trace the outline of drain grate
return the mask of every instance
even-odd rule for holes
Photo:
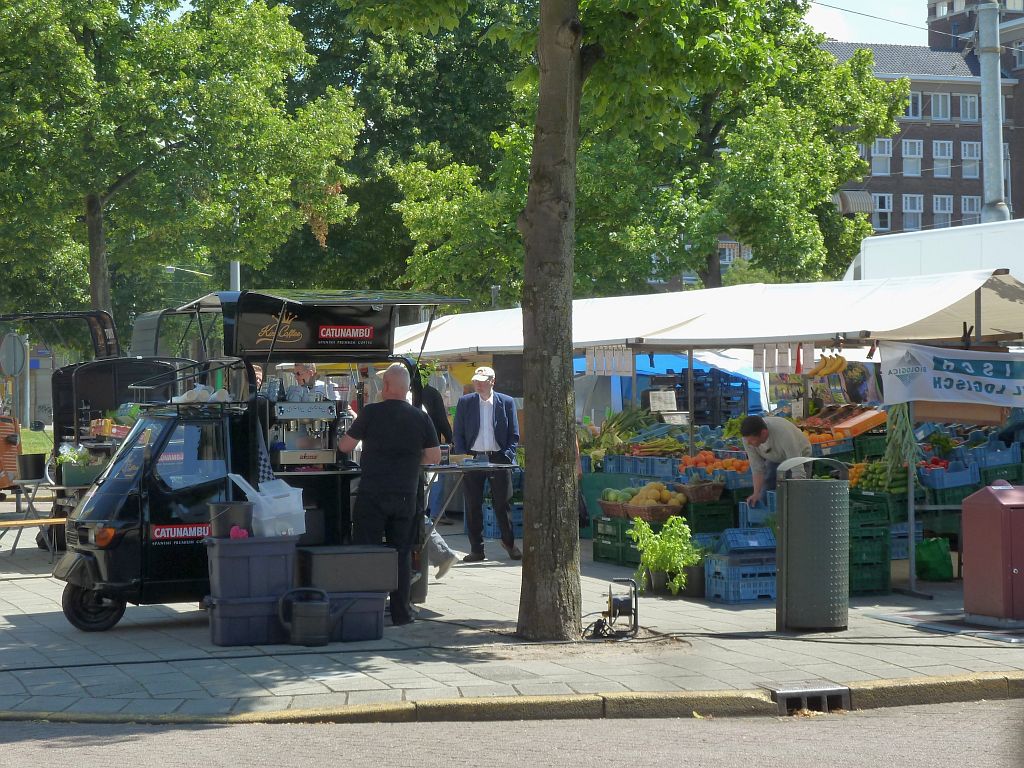
[[[826,713],[838,710],[851,710],[851,701],[849,688],[826,680],[811,680],[809,681],[774,683],[766,683],[761,686],[769,692],[773,701],[778,704],[780,715],[788,715],[800,710],[806,710]]]

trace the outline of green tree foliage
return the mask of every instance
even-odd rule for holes
[[[529,12],[530,3],[495,0],[474,1],[470,10],[446,28],[423,24],[415,31],[389,28],[385,25],[361,26],[354,11],[322,0],[284,0],[292,12],[291,23],[302,33],[314,62],[302,78],[291,81],[288,99],[297,106],[317,97],[327,88],[350,87],[366,119],[352,159],[346,166],[354,179],[345,192],[358,209],[353,217],[330,228],[326,250],[321,250],[307,231],[298,231],[255,279],[263,284],[329,287],[409,287],[407,270],[414,246],[398,207],[403,197],[394,169],[431,156],[477,168],[485,177],[492,173],[501,155],[489,138],[494,131],[505,131],[515,120],[517,105],[508,84],[527,64],[527,58],[504,42],[486,39],[487,30],[497,23],[510,24]]]
[[[344,189],[350,181],[340,165],[349,158],[361,120],[348,91],[326,87],[319,96],[289,111],[286,104],[286,80],[300,78],[311,61],[297,32],[289,25],[287,9],[257,1],[196,0],[180,15],[175,0],[15,0],[0,10],[0,88],[8,95],[0,109],[0,221],[0,246],[18,262],[30,262],[72,242],[88,244],[88,259],[65,275],[69,283],[85,281],[87,263],[92,306],[111,309],[110,282],[125,286],[129,296],[147,296],[160,264],[265,263],[274,248],[304,224],[322,240],[328,226],[352,214]]]

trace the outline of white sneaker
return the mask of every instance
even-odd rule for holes
[[[444,577],[454,564],[458,561],[458,557],[454,554],[451,554],[447,559],[438,566],[435,578],[440,579]]]

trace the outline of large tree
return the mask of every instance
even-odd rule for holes
[[[273,249],[304,224],[322,241],[329,226],[352,213],[344,191],[350,180],[341,167],[350,156],[361,119],[348,92],[331,88],[294,110],[286,108],[286,80],[301,78],[312,60],[305,52],[301,35],[289,24],[287,8],[269,6],[265,1],[195,0],[181,13],[178,0],[12,0],[0,14],[0,156],[0,247],[17,261],[28,262],[74,240],[87,245],[91,306],[111,310],[111,271],[128,282],[150,283],[160,264],[265,263]]]
[[[571,323],[576,209],[576,162],[584,81],[595,124],[622,133],[636,132],[650,137],[656,146],[678,143],[691,133],[691,124],[682,118],[682,107],[697,93],[716,88],[737,88],[753,69],[774,66],[762,41],[761,26],[767,14],[781,4],[770,0],[648,0],[541,0],[537,36],[532,38],[538,71],[537,102],[527,201],[517,221],[524,244],[523,290],[525,407],[529,418],[525,440],[531,466],[544,469],[526,474],[525,504],[529,508],[518,632],[529,638],[579,638],[580,626],[579,549],[575,507]],[[470,3],[466,0],[410,0],[399,5],[378,0],[338,0],[348,7],[356,7],[367,25],[455,25]],[[784,5],[803,8],[801,1]]]

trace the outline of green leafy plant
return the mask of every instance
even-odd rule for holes
[[[90,462],[90,454],[87,448],[81,445],[72,446],[71,444],[65,443],[60,446],[56,460],[59,465],[68,464],[76,466],[87,466]]]
[[[702,562],[702,555],[700,549],[694,545],[688,525],[682,517],[672,515],[657,534],[645,520],[634,519],[631,526],[626,532],[636,544],[641,553],[641,561],[636,571],[635,578],[640,590],[644,588],[646,572],[664,572],[668,575],[667,585],[673,596],[686,586],[686,568]]]

